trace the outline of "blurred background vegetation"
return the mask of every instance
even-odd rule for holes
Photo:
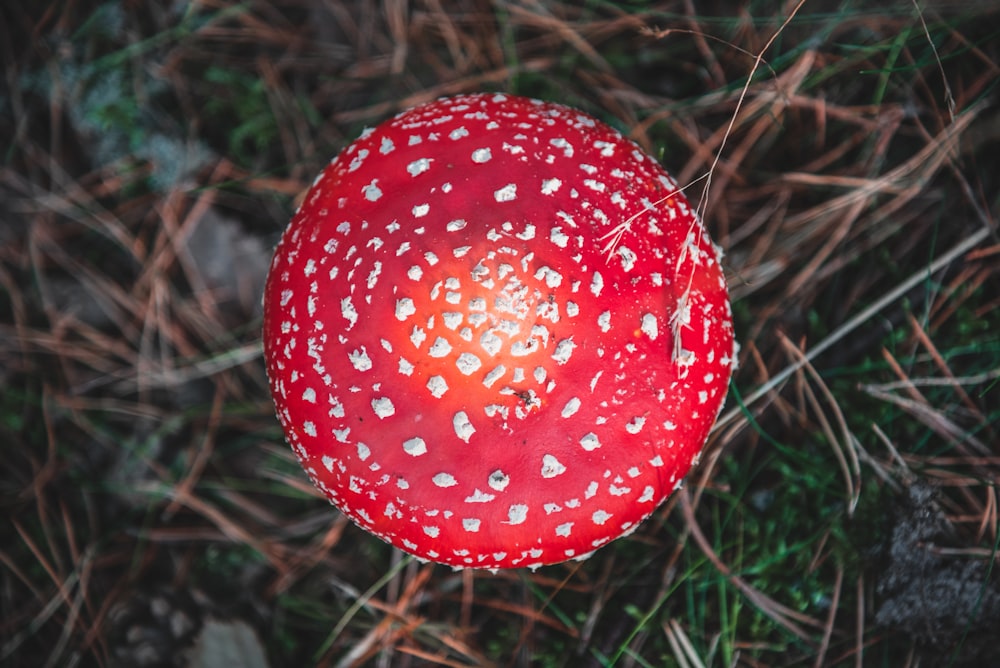
[[[999,661],[1000,589],[997,582],[1000,384],[1000,12],[992,2],[933,0],[763,2],[490,0],[7,1],[0,6],[0,399],[0,666],[789,666],[991,665]],[[272,247],[312,177],[361,130],[404,108],[442,95],[498,89],[574,105],[610,123],[660,159],[700,205],[712,237],[724,248],[742,352],[726,411],[699,467],[649,522],[585,562],[493,574],[416,563],[352,526],[314,491],[285,445],[268,396],[260,350],[260,294]]]

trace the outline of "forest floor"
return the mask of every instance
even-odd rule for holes
[[[0,15],[0,412],[0,665],[21,666],[543,666],[973,666],[999,663],[1000,301],[1000,10],[984,1],[790,2],[391,0],[135,2],[4,2]],[[583,561],[531,570],[459,571],[413,560],[353,526],[313,489],[283,439],[269,396],[260,344],[262,285],[276,240],[317,171],[363,130],[412,105],[452,93],[497,90],[569,104],[603,119],[655,155],[697,202],[711,236],[723,248],[741,352],[726,408],[701,461],[680,489],[637,531]]]

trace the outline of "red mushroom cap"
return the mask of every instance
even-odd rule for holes
[[[338,156],[316,180],[277,247],[265,291],[264,352],[277,413],[291,447],[315,485],[358,525],[411,554],[457,567],[500,568],[542,565],[581,557],[634,529],[676,488],[700,452],[723,402],[735,359],[730,306],[719,253],[674,181],[653,159],[604,123],[564,106],[500,94],[477,94],[444,99],[416,107],[365,133]]]

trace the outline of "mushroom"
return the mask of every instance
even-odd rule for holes
[[[350,143],[318,176],[277,246],[265,290],[263,344],[270,386],[285,436],[314,484],[359,526],[410,554],[452,566],[496,569],[549,564],[582,557],[637,528],[680,483],[703,447],[721,407],[734,364],[734,336],[721,256],[673,179],[635,144],[596,119],[565,106],[502,94],[474,94],[442,99],[409,109]]]

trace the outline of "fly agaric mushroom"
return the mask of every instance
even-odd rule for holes
[[[365,133],[336,157],[314,182],[276,249],[264,295],[264,350],[271,389],[285,436],[314,484],[359,526],[416,557],[460,567],[503,568],[549,564],[582,557],[636,528],[676,488],[699,454],[722,405],[734,362],[734,336],[720,255],[673,179],[636,145],[594,118],[564,106],[500,94],[476,94],[443,99],[411,109]]]

